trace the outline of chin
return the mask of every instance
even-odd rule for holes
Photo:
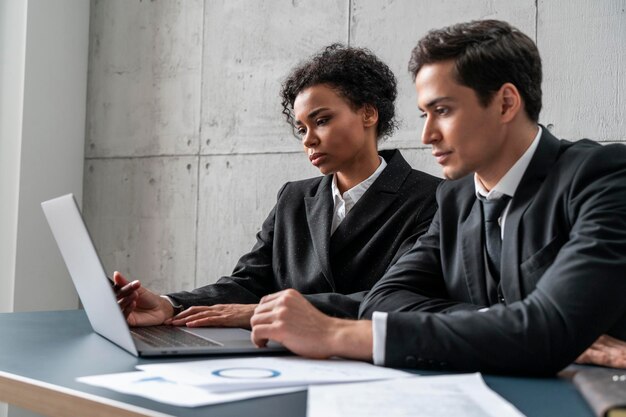
[[[330,175],[335,173],[335,171],[331,169],[323,167],[318,167],[319,172],[323,175]]]
[[[456,170],[452,168],[446,167],[444,167],[443,171],[443,175],[446,180],[454,180],[459,179],[469,174],[469,171],[460,170]]]

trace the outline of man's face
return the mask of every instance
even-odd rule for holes
[[[417,74],[415,82],[419,108],[425,121],[422,137],[422,143],[432,146],[432,153],[442,167],[444,176],[448,179],[457,179],[473,172],[488,175],[498,168],[498,164],[504,144],[502,126],[500,122],[502,111],[498,100],[494,100],[486,107],[482,106],[474,90],[458,83],[454,76],[454,61],[443,61],[423,66]]]

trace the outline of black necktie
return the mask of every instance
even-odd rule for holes
[[[501,236],[501,230],[498,219],[500,218],[503,211],[510,199],[509,196],[504,195],[498,199],[488,200],[482,197],[479,198],[482,204],[485,235],[485,246],[490,270],[495,280],[499,282],[500,276],[500,270],[501,248],[502,241]]]

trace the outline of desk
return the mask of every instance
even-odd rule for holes
[[[138,364],[191,359],[143,359],[132,356],[93,332],[83,310],[0,314],[0,400],[42,414],[55,417],[97,416],[101,417],[178,416],[184,417],[209,416],[252,416],[257,417],[306,416],[306,393],[302,392],[248,400],[232,403],[195,408],[176,407],[137,397],[83,384],[76,381],[76,377],[89,375],[133,371]],[[529,417],[544,416],[593,417],[592,413],[571,382],[559,379],[517,378],[486,375],[485,380],[489,386],[508,400]]]

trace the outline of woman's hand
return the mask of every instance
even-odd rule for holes
[[[194,306],[185,310],[173,317],[165,321],[164,323],[176,326],[199,327],[226,327],[251,328],[250,320],[255,310],[256,304],[218,304],[210,306]]]

